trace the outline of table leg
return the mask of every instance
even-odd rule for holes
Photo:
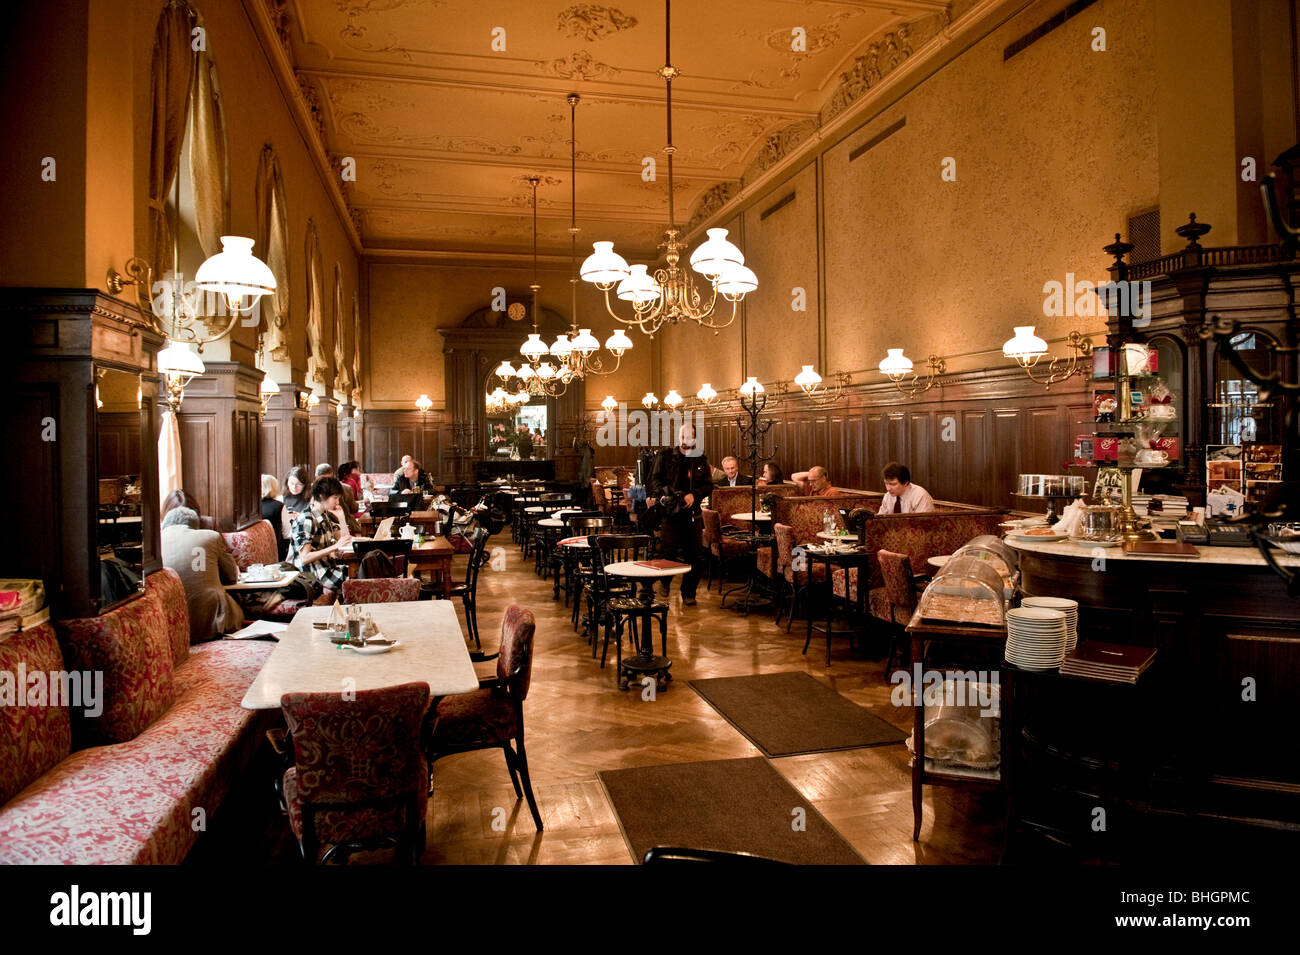
[[[912,803],[914,818],[913,841],[918,841],[922,823],[923,801],[922,791],[924,768],[924,707],[920,681],[914,681],[912,688],[914,715],[912,785]],[[912,660],[918,661],[923,659],[923,641],[919,634],[912,637]],[[914,666],[913,676],[916,670]]]
[[[442,581],[443,599],[450,599],[451,581],[451,561],[450,556],[442,559],[440,570]]]

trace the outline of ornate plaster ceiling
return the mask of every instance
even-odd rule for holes
[[[529,175],[541,176],[537,194],[541,252],[568,255],[570,189],[568,92],[577,92],[579,255],[597,238],[611,238],[625,255],[652,259],[668,218],[664,81],[655,73],[665,62],[663,0],[616,0],[608,5],[544,0],[266,0],[336,169],[345,156],[355,160],[356,180],[343,187],[366,250],[389,249],[514,254],[532,250]],[[890,38],[920,20],[937,25],[945,21],[947,4],[938,0],[679,0],[672,9],[672,61],[681,72],[673,84],[676,221],[683,226],[791,138],[800,139],[861,80],[867,55],[891,54]],[[644,157],[656,159],[656,182],[642,179]],[[802,29],[804,50],[796,50],[797,28]]]

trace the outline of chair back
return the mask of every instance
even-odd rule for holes
[[[226,533],[222,535],[238,566],[242,572],[255,564],[273,565],[279,563],[278,533],[267,520],[263,519],[239,531]]]
[[[371,690],[362,690],[346,695],[336,692],[283,694],[280,704],[293,742],[296,782],[297,810],[302,813],[304,846],[315,846],[317,836],[328,842],[378,835],[373,828],[383,820],[381,810],[407,809],[388,821],[395,833],[418,826],[421,820],[412,818],[428,785],[428,767],[420,747],[420,732],[431,695],[427,683],[408,683]],[[323,814],[324,826],[316,826],[316,814]]]
[[[777,546],[776,552],[777,562],[776,573],[785,575],[788,579],[792,579],[792,571],[791,567],[793,560],[794,532],[791,526],[777,522],[774,526],[774,534]]]
[[[707,549],[714,551],[715,547],[720,548],[721,536],[721,515],[716,510],[701,507],[702,524],[702,542]]]
[[[648,535],[614,534],[604,534],[588,537],[589,549],[592,555],[596,580],[601,588],[608,591],[611,584],[604,570],[607,565],[624,561],[641,560],[648,558],[652,538]],[[622,584],[631,584],[633,580],[629,579],[616,581]]]
[[[421,581],[417,578],[397,577],[393,578],[350,579],[343,581],[342,594],[342,604],[359,604],[415,601],[419,599]]]
[[[472,546],[469,556],[466,571],[465,585],[471,594],[476,594],[476,585],[483,554],[490,536],[489,532],[484,527],[473,527],[467,534]]]
[[[915,610],[918,600],[917,590],[908,555],[882,549],[877,551],[877,557],[887,598],[893,607],[904,611],[909,618]]]
[[[612,517],[602,516],[580,516],[568,522],[568,528],[575,536],[593,530],[611,530],[614,526],[614,521]]]
[[[568,502],[572,501],[572,492],[548,492],[540,495],[540,499],[542,503],[561,502]]]
[[[502,623],[502,630],[497,663],[497,677],[517,704],[522,704],[528,693],[531,679],[532,650],[535,632],[535,619],[533,613],[513,604],[506,609]]]
[[[559,515],[559,519],[568,526],[572,526],[572,522],[576,520],[594,518],[600,518],[604,515],[599,511],[591,510],[579,511]]]
[[[391,559],[395,576],[404,575],[412,547],[414,542],[409,539],[390,539],[378,541],[356,541],[353,545],[354,552],[358,560],[359,567],[365,568],[367,556],[373,553],[377,553],[385,555]],[[370,574],[361,574],[363,578]]]

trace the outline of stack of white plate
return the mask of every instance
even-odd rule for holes
[[[1074,599],[1055,597],[1026,597],[1021,602],[1022,607],[1032,607],[1059,610],[1065,613],[1067,621],[1067,631],[1066,652],[1067,656],[1077,646],[1078,602]]]
[[[1008,636],[1005,649],[1005,657],[1007,661],[1023,669],[1034,670],[1046,670],[1058,668],[1065,657],[1065,650],[1068,633],[1068,623],[1065,613],[1060,610],[1036,607],[1022,607],[1007,611],[1006,618]]]

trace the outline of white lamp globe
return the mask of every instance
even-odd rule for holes
[[[740,266],[744,264],[744,256],[736,246],[726,239],[727,229],[712,228],[707,230],[709,238],[696,249],[690,258],[690,264],[693,269],[711,280],[724,272],[728,265]]]
[[[263,295],[276,291],[276,279],[268,266],[252,254],[254,239],[237,236],[221,236],[222,251],[204,261],[197,270],[195,280],[197,287],[204,291],[222,294],[231,310],[248,310]],[[251,299],[246,307],[243,303],[244,298]]]
[[[594,252],[585,259],[580,269],[581,278],[596,285],[603,290],[607,290],[628,276],[629,270],[626,260],[613,251],[613,241],[599,241],[592,244]]]

